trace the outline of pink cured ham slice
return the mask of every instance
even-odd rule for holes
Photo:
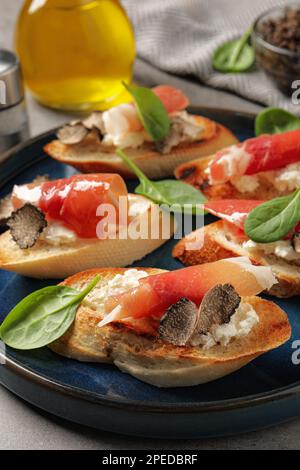
[[[229,200],[223,199],[225,200],[218,200],[209,202],[204,204],[204,208],[210,213],[230,223],[235,225],[243,230],[245,220],[251,211],[256,207],[260,205],[266,201],[252,200],[247,200],[227,199]]]
[[[159,97],[163,104],[169,114],[178,111],[184,110],[189,104],[189,100],[185,94],[180,90],[174,87],[166,85],[159,85],[151,90]]]
[[[279,169],[293,163],[300,162],[300,129],[273,135],[263,135],[256,138],[249,139],[240,144],[226,148],[216,153],[215,157],[209,167],[210,173],[210,179],[212,184],[221,184],[229,181],[232,177],[246,175],[253,175],[257,173]]]
[[[160,318],[168,307],[184,296],[199,305],[207,291],[218,284],[231,283],[240,295],[244,296],[255,295],[274,284],[274,278],[271,272],[270,268],[253,266],[247,258],[234,258],[190,267],[146,277],[140,280],[140,285],[136,288],[132,289],[125,293],[108,298],[105,307],[108,316],[100,323],[100,327],[112,321],[119,321],[123,319],[132,318],[136,319],[145,317]]]

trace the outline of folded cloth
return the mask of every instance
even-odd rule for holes
[[[300,115],[300,105],[293,104],[291,98],[284,96],[266,76],[262,71],[255,69],[251,72],[235,74],[224,74],[215,71],[212,66],[212,55],[214,50],[224,42],[241,36],[259,15],[270,8],[287,4],[287,0],[121,0],[132,22],[135,30],[138,57],[159,69],[169,73],[184,76],[194,76],[207,85],[217,88],[230,91],[256,102],[269,106],[281,107]]]

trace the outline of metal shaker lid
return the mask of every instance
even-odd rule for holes
[[[0,110],[16,104],[22,100],[24,96],[24,91],[22,77],[19,60],[13,52],[6,50],[0,49]]]

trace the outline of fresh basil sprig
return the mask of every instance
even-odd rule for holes
[[[253,30],[252,25],[245,33],[242,37],[237,40],[233,40],[225,43],[216,49],[213,55],[213,67],[217,70],[224,73],[238,73],[247,71],[251,68],[255,60],[255,53],[253,47],[248,44],[248,42]]]
[[[260,243],[271,243],[282,239],[296,226],[300,219],[300,187],[294,193],[288,196],[279,197],[261,204],[252,210],[245,221],[244,228],[246,235],[255,242]]]
[[[147,178],[147,177],[129,157],[121,149],[117,149],[117,153],[139,179],[140,183],[135,190],[136,193],[144,196],[159,204],[164,204],[168,206],[173,206],[174,212],[181,212],[193,214],[203,214],[203,204],[206,200],[205,196],[199,191],[192,186],[177,180],[169,180],[153,181]]]
[[[283,109],[271,107],[269,107],[260,112],[257,116],[255,122],[255,130],[256,136],[263,134],[274,134],[281,133],[293,130],[300,129],[300,119],[293,114]]]
[[[89,285],[81,292],[69,287],[61,285],[45,287],[30,294],[17,304],[4,320],[0,328],[0,337],[5,344],[16,349],[27,350],[39,348],[47,345],[59,338],[65,333],[74,321],[77,309],[81,302],[96,285],[101,277],[96,275]]]
[[[134,99],[139,116],[143,124],[145,129],[155,142],[163,140],[170,132],[171,123],[167,112],[162,102],[151,89],[142,87],[132,86],[123,83],[124,86]]]

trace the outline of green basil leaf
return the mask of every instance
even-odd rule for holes
[[[300,189],[297,189],[292,195],[280,197],[274,199],[266,202],[258,206],[250,212],[245,222],[244,227],[245,232],[248,237],[255,242],[260,243],[271,243],[282,239],[296,226],[300,219]]]
[[[0,329],[0,337],[4,343],[16,349],[26,350],[39,348],[47,345],[59,338],[65,333],[74,321],[77,309],[80,303],[99,281],[100,276],[96,276],[86,288],[81,292],[66,286],[51,286],[43,288],[30,294],[15,306],[2,323]]]
[[[133,96],[139,116],[146,130],[155,142],[163,140],[170,132],[171,123],[167,112],[162,102],[154,93],[151,89],[142,87],[130,86],[124,83],[123,84],[128,92]]]
[[[234,73],[245,72],[251,68],[255,60],[255,53],[253,48],[248,44],[248,40],[252,33],[253,28],[252,25],[240,39],[226,42],[216,49],[213,55],[213,67],[217,70],[221,72],[228,73]]]
[[[292,130],[300,129],[300,119],[296,116],[289,112],[283,109],[270,107],[265,109],[258,114],[255,121],[255,130],[256,136],[263,134],[274,134],[286,132]]]
[[[181,212],[195,214],[203,214],[203,205],[206,201],[206,199],[202,193],[192,186],[180,181],[174,180],[164,180],[160,181],[154,182],[155,190],[155,194],[150,188],[150,193],[148,192],[148,188],[145,188],[144,184],[140,184],[135,190],[136,193],[150,198],[155,202],[159,204],[165,204],[169,206],[173,206],[175,212]],[[150,197],[151,192],[153,197]]]
[[[196,214],[203,214],[203,204],[206,200],[205,196],[198,190],[192,186],[180,181],[174,180],[151,181],[122,150],[118,149],[117,153],[135,174],[139,180],[140,183],[135,190],[136,193],[144,196],[159,204],[164,204],[168,206],[174,206],[174,212],[180,212]]]

